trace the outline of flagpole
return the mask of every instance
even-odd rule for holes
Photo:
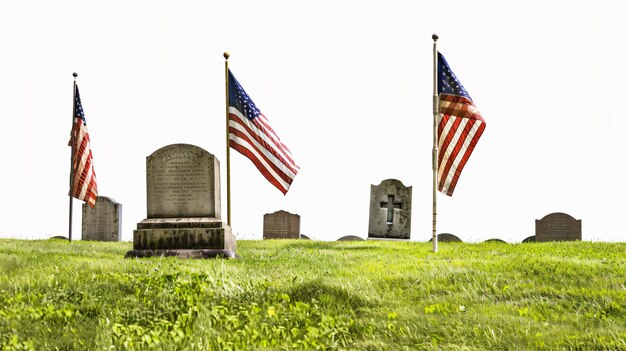
[[[432,157],[433,179],[433,195],[432,232],[433,252],[438,253],[437,224],[437,199],[438,177],[438,138],[437,131],[438,133],[439,112],[438,89],[438,67],[437,44],[438,37],[437,33],[432,35],[433,43],[433,121],[434,119],[433,128],[433,142]]]
[[[224,52],[225,64],[225,87],[226,109],[226,160],[227,170],[226,169],[227,176],[227,223],[230,227],[231,223],[231,211],[230,188],[230,158],[229,135],[229,75],[228,60],[230,55],[228,52]]]
[[[69,223],[68,238],[70,243],[72,240],[72,227],[73,205],[73,196],[72,192],[74,179],[73,169],[74,155],[74,148],[73,144],[74,140],[74,135],[71,135],[71,153],[70,166],[69,189]],[[74,128],[74,124],[76,104],[76,79],[78,75],[75,71],[73,74],[74,79],[73,86],[72,119],[72,124],[71,133],[73,133]]]

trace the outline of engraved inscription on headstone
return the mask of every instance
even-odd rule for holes
[[[392,179],[388,179],[383,181],[377,186],[371,185],[368,239],[410,239],[411,213],[411,207],[412,187],[405,187],[400,180]]]
[[[561,241],[571,241],[582,240],[582,229],[581,220],[577,220],[573,217],[567,214],[558,212],[547,215],[540,220],[536,220],[536,227],[535,240],[538,242]]]
[[[300,236],[300,216],[296,214],[292,214],[282,209],[271,214],[265,214],[263,224],[263,239],[298,239]]]
[[[215,157],[198,147],[184,144],[175,144],[158,150],[151,155],[147,157],[146,167],[147,171],[147,206],[149,218],[198,217],[211,217],[220,218],[220,199],[217,190],[220,186],[217,162]]]
[[[211,154],[197,146],[185,144],[174,144],[159,149],[146,158],[147,182],[147,218],[140,222],[133,234],[133,250],[126,253],[128,257],[173,256],[188,258],[227,257],[235,257],[236,240],[229,225],[220,221],[220,174],[219,161]]]
[[[103,196],[98,196],[93,210],[86,202],[82,206],[82,240],[107,241],[119,241],[121,238],[122,216],[122,205],[116,202],[111,198]]]

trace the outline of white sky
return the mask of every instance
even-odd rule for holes
[[[69,135],[72,115],[72,72],[76,72],[89,129],[100,196],[109,196],[123,204],[123,240],[132,240],[132,231],[146,215],[145,157],[160,147],[174,143],[193,143],[216,155],[221,162],[223,211],[225,217],[225,152],[224,51],[231,52],[230,68],[291,150],[302,169],[285,197],[264,179],[249,160],[235,152],[231,153],[233,228],[239,239],[261,239],[263,215],[282,209],[301,215],[301,232],[319,240],[334,240],[344,235],[367,236],[370,185],[394,177],[413,187],[412,240],[427,241],[431,234],[432,184],[432,33],[439,33],[439,48],[485,118],[488,126],[463,172],[453,197],[439,196],[438,232],[453,232],[467,242],[497,237],[514,243],[534,234],[535,221],[552,212],[565,212],[582,221],[583,240],[622,241],[626,238],[622,221],[626,208],[625,111],[626,51],[624,8],[621,1],[326,1],[168,1],[0,0],[0,237],[41,238],[68,234]],[[74,238],[80,237],[81,201],[74,200]]]

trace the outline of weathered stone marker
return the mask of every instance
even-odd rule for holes
[[[449,242],[447,243],[456,242],[462,242],[462,240],[457,236],[451,233],[440,233],[442,234],[438,234],[437,237],[438,242]],[[431,242],[432,242],[432,238],[428,241]]]
[[[280,210],[273,213],[264,215],[263,228],[263,239],[300,239],[300,216],[297,214],[292,214],[284,210]]]
[[[146,158],[147,182],[147,218],[137,224],[137,228],[134,232],[134,250],[128,252],[126,257],[175,256],[186,258],[235,257],[236,247],[236,240],[229,226],[221,221],[220,183],[219,162],[213,155],[199,147],[187,144],[173,144],[159,149]]]
[[[339,238],[337,241],[364,241],[364,239],[358,236],[352,235],[347,235]]]
[[[483,242],[488,243],[501,243],[506,244],[507,242],[501,239],[497,238],[491,238],[493,239],[488,239]]]
[[[536,220],[536,229],[535,238],[536,242],[563,241],[571,241],[582,240],[582,225],[581,220],[577,220],[568,214],[556,212],[558,213],[552,213],[545,216],[540,220]]]
[[[96,204],[93,209],[84,202],[82,206],[82,240],[107,241],[120,241],[122,229],[122,205],[118,203],[114,200],[108,197],[102,196],[97,196]]]
[[[411,213],[412,187],[405,187],[400,180],[393,179],[388,179],[383,181],[377,186],[371,185],[368,239],[410,239]]]

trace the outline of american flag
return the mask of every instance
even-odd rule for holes
[[[442,54],[438,52],[438,76],[439,110],[440,120],[438,128],[438,146],[439,150],[438,163],[438,183],[439,191],[449,196],[453,193],[461,173],[475,146],[482,134],[486,126],[485,122],[477,109],[468,93],[452,71]]]
[[[294,162],[293,157],[287,146],[283,143],[269,124],[268,119],[257,107],[229,69],[228,76],[229,105],[228,110],[229,118],[228,125],[230,146],[251,160],[264,177],[284,194],[286,194],[299,169],[298,165]]]
[[[74,114],[73,124],[71,133],[70,144],[72,148],[72,173],[73,177],[70,191],[70,195],[80,200],[86,201],[94,209],[97,196],[97,191],[96,176],[93,165],[89,134],[87,130],[86,121],[79,94],[77,85],[75,89]]]

